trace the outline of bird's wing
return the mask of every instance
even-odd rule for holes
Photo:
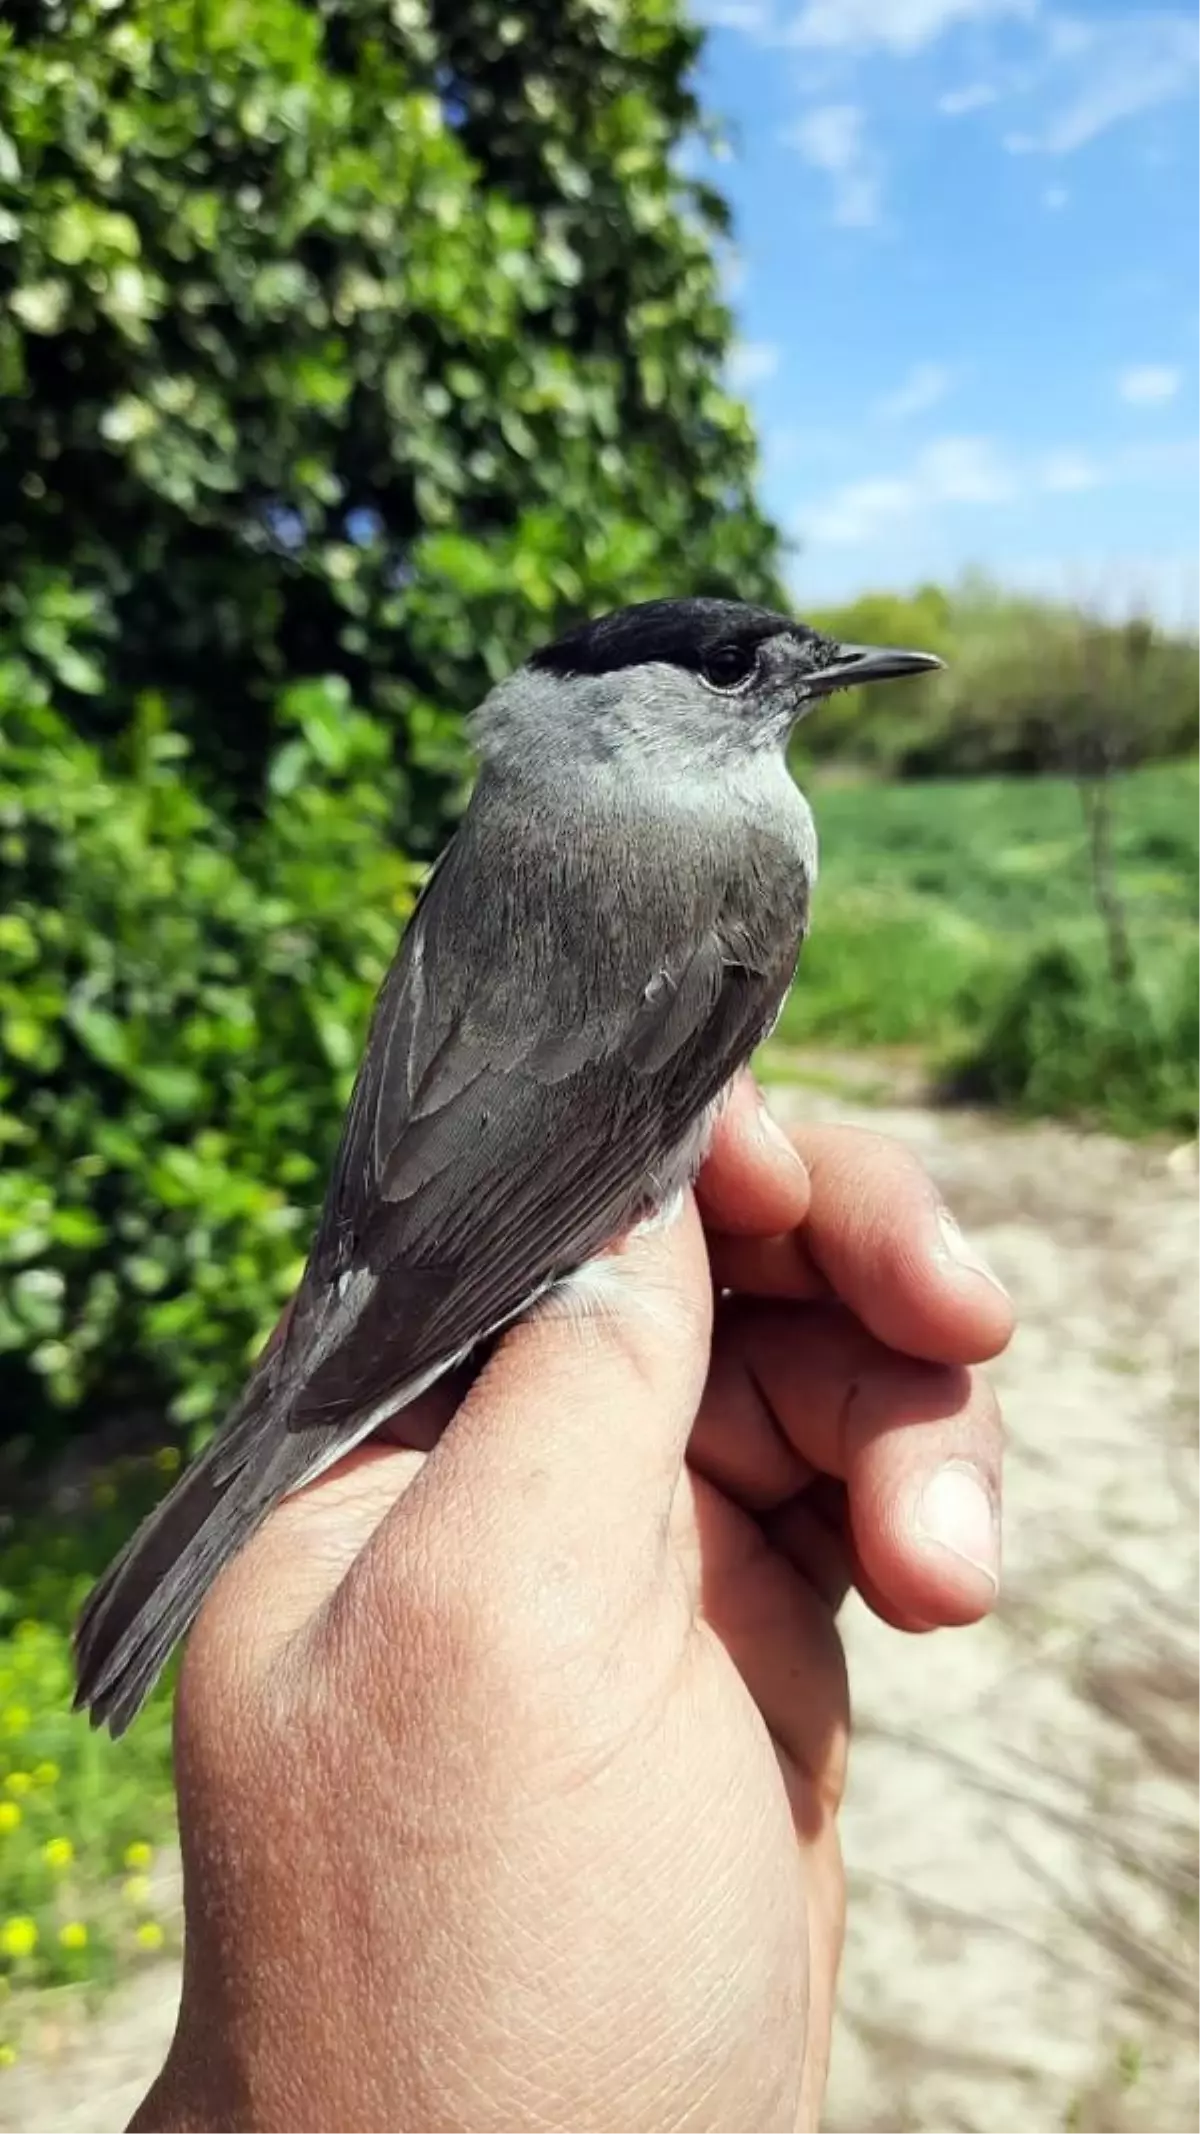
[[[504,883],[482,877],[479,853],[461,831],[427,885],[379,1000],[310,1262],[281,1357],[289,1433],[327,1442],[389,1398],[398,1406],[626,1229],[678,1183],[678,1145],[769,1028],[793,971],[801,921],[767,953],[762,934],[715,884],[699,927],[694,903],[673,931],[666,917],[650,936],[663,942],[661,958],[635,973],[619,926],[586,970],[554,953],[556,933],[547,930],[545,965],[527,883],[506,900]],[[505,955],[505,925],[522,927],[522,955]],[[514,989],[514,965],[536,987],[536,1000]],[[241,1464],[233,1442],[222,1468]],[[477,913],[481,939],[465,938]]]

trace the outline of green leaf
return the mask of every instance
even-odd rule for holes
[[[97,1006],[71,1006],[68,1012],[68,1019],[84,1046],[105,1067],[120,1071],[128,1066],[130,1059],[129,1030],[110,1012]]]

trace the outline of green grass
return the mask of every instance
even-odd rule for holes
[[[1188,1126],[1195,1116],[1194,982],[1197,903],[1197,769],[1190,763],[1155,767],[1122,778],[1116,788],[1115,858],[1137,958],[1137,993],[1118,996],[1107,977],[1103,937],[1092,896],[1087,837],[1077,791],[1069,781],[990,779],[894,785],[811,785],[823,854],[811,938],[777,1037],[791,1046],[917,1046],[936,1064],[957,1063],[977,1091],[1028,1109],[1090,1115],[1123,1129]]]
[[[821,902],[850,887],[890,894],[896,889],[940,903],[952,902],[962,918],[1010,932],[1049,920],[1074,920],[1090,911],[1087,848],[1077,790],[1068,779],[987,779],[879,785],[847,784],[811,788],[822,842]],[[1197,767],[1195,762],[1155,766],[1116,781],[1116,851],[1123,889],[1143,915],[1169,921],[1195,919],[1197,911]]]

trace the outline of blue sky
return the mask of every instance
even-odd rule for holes
[[[870,587],[900,587],[981,567],[1000,579],[1119,610],[1149,603],[1168,619],[1194,621],[1197,607],[1197,33],[1194,9],[1095,0],[1072,8],[1052,0],[698,0],[710,33],[699,84],[705,108],[724,123],[731,151],[711,171],[734,210],[738,241],[726,277],[741,336],[731,374],[758,418],[767,508],[802,547],[791,571],[798,599],[816,605]]]

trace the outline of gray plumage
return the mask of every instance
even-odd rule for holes
[[[730,603],[679,600],[619,611],[547,648],[492,692],[475,717],[481,771],[465,819],[431,874],[380,993],[315,1240],[283,1341],[257,1367],[227,1423],[94,1589],[77,1627],[78,1703],[117,1734],[130,1723],[217,1574],[273,1507],[691,1181],[712,1107],[777,1017],[805,934],[817,852],[810,811],[785,769],[786,736],[811,699],[851,680],[938,664],[922,654],[875,654],[837,646],[780,616]]]

